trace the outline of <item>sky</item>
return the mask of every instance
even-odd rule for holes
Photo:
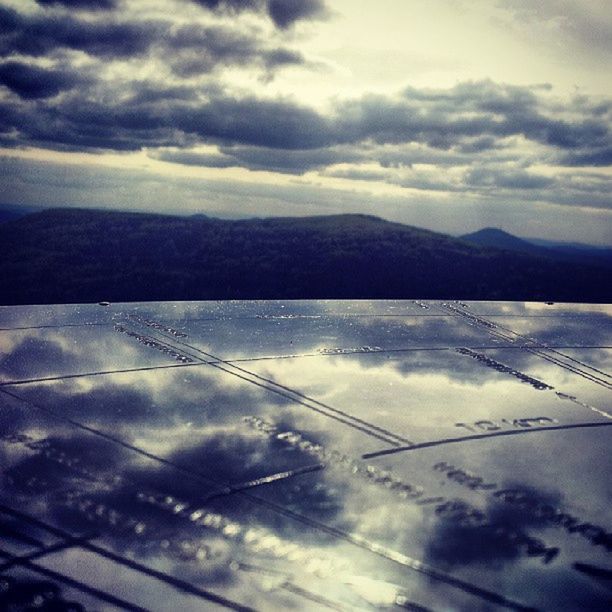
[[[0,0],[0,203],[28,206],[77,206],[187,214],[200,213],[227,218],[364,213],[455,235],[494,225],[517,235],[612,245],[611,145],[612,87],[612,12],[606,0],[275,0]]]

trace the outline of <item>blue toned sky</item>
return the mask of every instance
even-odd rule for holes
[[[493,225],[519,235],[612,244],[611,147],[612,83],[612,12],[608,0],[127,0],[0,0],[0,201],[19,205],[88,206],[231,217],[359,212],[455,234]]]

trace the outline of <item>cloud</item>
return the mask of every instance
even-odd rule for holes
[[[50,98],[64,90],[71,89],[84,80],[80,76],[72,72],[63,70],[48,69],[26,64],[22,62],[12,61],[0,64],[0,83],[24,99]]]
[[[300,51],[280,46],[263,35],[259,29],[243,28],[231,22],[212,25],[195,22],[188,25],[177,23],[171,18],[139,19],[120,17],[102,17],[93,21],[60,14],[42,14],[24,15],[9,8],[0,8],[0,56],[9,56],[15,53],[37,57],[53,56],[68,51],[84,52],[93,58],[127,61],[135,59],[158,61],[162,69],[169,65],[177,77],[187,78],[210,73],[226,66],[253,67],[262,69],[268,79],[279,69],[293,65],[304,66],[308,63]]]
[[[118,6],[118,0],[36,0],[37,4],[45,7],[54,6],[61,6],[69,9],[76,10],[106,11],[114,9]]]
[[[0,29],[0,55],[6,56],[17,52],[23,54],[34,56],[44,56],[58,49],[68,49],[86,52],[91,55],[105,58],[112,57],[127,57],[141,54],[147,51],[158,36],[160,23],[148,22],[85,21],[66,15],[23,15],[11,9],[0,7],[0,23],[4,24]]]
[[[288,32],[294,25],[327,16],[325,3],[320,0],[173,0],[165,6],[177,9],[162,11],[163,2],[138,13],[120,0],[41,0],[29,10],[0,7],[0,104],[0,145],[16,148],[30,147],[73,152],[125,152],[146,150],[148,157],[187,166],[271,172],[298,177],[317,172],[299,181],[313,181],[305,190],[315,191],[314,182],[345,186],[354,193],[368,188],[399,197],[448,198],[491,202],[512,197],[520,204],[544,202],[604,209],[610,206],[605,176],[585,176],[585,168],[610,166],[612,146],[610,131],[612,100],[579,94],[559,98],[549,84],[517,85],[486,79],[460,82],[450,87],[402,87],[394,93],[364,93],[330,99],[316,107],[298,97],[294,72],[313,70],[324,61],[303,52],[302,39]],[[494,13],[534,22],[554,10],[553,2],[543,2],[541,10],[517,1]],[[563,11],[571,12],[570,4],[561,2]]]
[[[160,151],[162,152],[153,153],[152,157],[161,161],[190,166],[217,168],[224,168],[235,167],[239,165],[232,157],[220,154],[210,153],[201,153],[178,151]]]
[[[523,30],[527,27],[536,28],[540,36],[563,37],[564,41],[585,50],[604,52],[612,55],[612,18],[610,14],[610,6],[608,0],[588,0],[578,3],[567,0],[540,0],[534,3],[529,0],[498,0],[498,6],[506,12]]]
[[[279,29],[288,29],[299,21],[323,18],[328,14],[323,0],[191,0],[196,4],[204,8],[218,13],[235,14],[247,11],[267,14]]]
[[[467,174],[466,181],[468,185],[492,188],[519,189],[538,189],[547,187],[551,185],[555,182],[553,178],[520,170],[510,170],[506,168],[493,169],[485,167],[481,167],[470,170]]]
[[[149,155],[159,160],[182,165],[215,168],[241,167],[251,170],[261,170],[282,173],[300,175],[312,170],[322,169],[339,161],[356,159],[359,154],[352,154],[340,148],[327,148],[308,150],[281,150],[257,146],[221,146],[218,153],[205,153],[185,151],[167,151],[153,152]]]
[[[362,155],[358,152],[346,147],[329,147],[309,149],[281,150],[262,147],[256,147],[235,146],[233,147],[221,147],[224,153],[232,156],[244,167],[254,170],[269,170],[277,172],[295,174],[303,174],[308,171],[323,168],[338,163],[357,160]]]
[[[479,89],[473,88],[473,97],[467,101],[464,92],[456,96],[454,90],[443,92],[439,100],[425,104],[420,95],[419,102],[386,96],[368,96],[358,99],[339,102],[332,113],[325,115],[290,99],[263,99],[251,95],[236,97],[221,93],[211,96],[205,103],[191,104],[178,100],[157,105],[153,103],[113,105],[75,98],[37,110],[42,114],[50,113],[56,121],[66,122],[61,131],[67,134],[104,128],[108,147],[113,149],[113,131],[120,133],[121,141],[126,145],[132,130],[133,140],[129,148],[155,144],[157,135],[173,132],[176,144],[182,144],[180,134],[209,142],[248,145],[273,149],[304,150],[342,145],[376,143],[380,145],[394,145],[418,143],[443,151],[454,149],[460,152],[475,148],[475,153],[495,147],[500,140],[515,136],[559,150],[566,149],[577,155],[600,150],[609,145],[610,135],[604,118],[585,115],[569,119],[557,116],[544,100],[530,101],[527,108],[521,105],[509,112],[489,113],[476,110],[487,104],[477,97]],[[152,90],[154,86],[141,83],[132,86]],[[157,139],[158,147],[169,141],[165,136]],[[31,129],[30,121],[16,129]],[[151,137],[143,137],[145,129],[154,132]],[[456,104],[454,111],[444,108]],[[488,91],[492,84],[486,83],[484,87]]]
[[[211,11],[226,12],[239,12],[247,10],[257,10],[261,5],[260,0],[191,0],[196,4]]]
[[[343,178],[352,180],[371,181],[385,181],[389,176],[387,172],[374,170],[367,170],[356,168],[341,168],[327,171],[324,175],[339,178]]]
[[[321,0],[268,0],[268,11],[271,17],[277,26],[284,29],[290,27],[299,20],[306,19],[320,18],[326,14],[325,7]]]
[[[462,83],[447,90],[437,90],[408,88],[400,98],[369,95],[340,104],[339,114],[343,119],[345,133],[360,139],[370,138],[380,143],[420,142],[439,149],[447,149],[480,139],[483,144],[494,145],[494,140],[512,136],[523,136],[529,140],[562,148],[593,147],[608,142],[610,137],[606,120],[584,110],[582,115],[571,120],[564,118],[538,93],[541,88],[512,86],[485,81]]]
[[[599,167],[612,165],[612,147],[605,147],[585,152],[569,153],[560,157],[559,162],[561,165],[574,166],[594,166]]]
[[[167,59],[177,76],[188,77],[212,71],[221,66],[234,65],[259,65],[267,70],[271,70],[289,65],[302,65],[307,62],[300,52],[281,47],[268,48],[268,43],[253,33],[247,33],[225,26],[204,26],[196,24],[174,28],[164,42],[171,52]]]

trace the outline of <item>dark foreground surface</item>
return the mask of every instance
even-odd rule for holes
[[[308,610],[609,610],[611,601],[611,420],[612,308],[604,306],[494,302],[353,301],[269,302],[211,302],[0,308],[0,610],[201,610],[205,609]]]

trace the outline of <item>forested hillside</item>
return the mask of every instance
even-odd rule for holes
[[[0,300],[3,304],[208,299],[377,298],[409,298],[597,301],[612,301],[612,285],[609,270],[595,266],[558,262],[531,254],[511,252],[472,245],[456,238],[363,215],[233,220],[74,209],[54,209],[0,223]]]

